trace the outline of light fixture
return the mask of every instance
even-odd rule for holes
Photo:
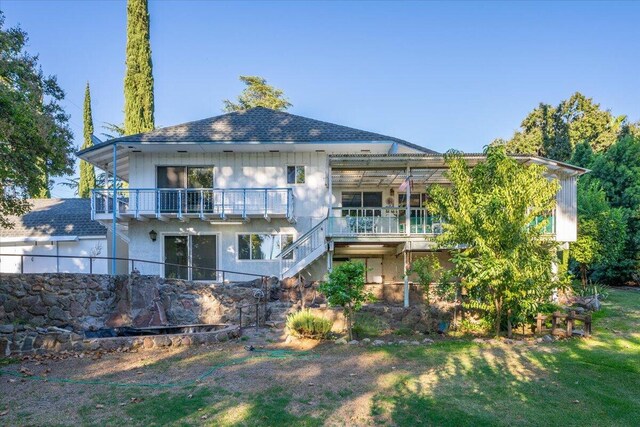
[[[156,231],[152,229],[149,233],[149,236],[152,241],[155,242],[157,238],[157,233]]]

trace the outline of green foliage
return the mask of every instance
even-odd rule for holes
[[[359,311],[364,303],[373,299],[373,295],[365,290],[365,265],[361,262],[353,262],[349,261],[336,266],[329,274],[328,280],[319,286],[319,291],[326,296],[329,306],[342,306],[347,324],[349,339],[353,337],[352,332],[353,316],[356,311]]]
[[[483,317],[475,321],[471,319],[466,318],[461,320],[458,325],[458,330],[463,333],[476,334],[481,335],[485,335],[489,334],[491,330],[493,325],[489,319]]]
[[[610,293],[610,289],[607,285],[599,283],[595,283],[590,281],[586,285],[574,286],[573,290],[576,295],[586,297],[591,296],[598,295],[600,300],[606,300]]]
[[[541,103],[521,122],[521,129],[515,133],[511,140],[505,141],[497,140],[493,144],[505,144],[509,153],[515,153],[537,155],[563,161],[569,160],[572,156],[576,146],[582,143],[587,143],[595,152],[602,152],[615,143],[616,139],[624,132],[631,132],[634,128],[627,124],[625,116],[613,116],[609,110],[601,110],[600,105],[576,91],[568,100],[562,101],[558,106],[554,107],[548,104]]]
[[[154,130],[154,81],[152,71],[152,59],[150,43],[149,19],[148,4],[147,0],[127,0],[127,33],[126,56],[126,70],[124,84],[125,105],[124,110],[124,129],[127,135],[135,134]]]
[[[91,190],[96,187],[96,176],[94,166],[81,159],[80,164],[80,176],[78,184],[78,196],[82,198],[89,198],[91,195]],[[84,110],[84,141],[81,149],[85,149],[93,146],[92,138],[94,130],[92,115],[90,89],[88,81],[85,89]]]
[[[293,105],[284,96],[283,91],[267,84],[266,79],[258,76],[239,76],[240,80],[247,86],[238,98],[236,103],[229,100],[224,100],[224,111],[229,112],[238,111],[242,111],[257,107],[263,107],[275,110],[282,111],[286,110]]]
[[[301,337],[317,339],[323,339],[327,337],[331,331],[333,325],[333,321],[314,315],[307,309],[290,314],[287,318],[286,323],[287,328],[295,335]]]
[[[487,160],[471,169],[462,157],[454,154],[448,157],[450,187],[435,186],[430,189],[431,200],[429,207],[433,213],[447,218],[443,233],[439,238],[439,243],[445,246],[465,248],[454,251],[453,260],[456,274],[463,278],[462,285],[468,290],[470,299],[492,309],[486,314],[493,317],[496,335],[500,333],[500,326],[506,313],[511,313],[511,320],[521,320],[534,314],[539,304],[549,297],[553,287],[557,286],[551,271],[556,244],[543,236],[545,224],[531,225],[536,217],[543,216],[554,208],[558,185],[557,181],[546,179],[544,167],[537,165],[523,165],[508,156],[503,146],[489,146],[486,152]]]
[[[37,55],[32,55],[25,51],[28,41],[28,35],[19,28],[4,28],[4,16],[0,10],[0,227],[12,227],[6,220],[6,215],[21,215],[27,212],[30,207],[25,197],[49,197],[49,178],[73,173],[73,156],[72,133],[68,125],[68,116],[61,105],[65,95],[63,90],[59,87],[55,76],[45,76],[40,67]]]
[[[411,328],[406,326],[401,326],[393,331],[394,335],[406,337],[415,335],[415,331]]]
[[[436,276],[441,269],[441,267],[437,257],[432,254],[425,257],[421,257],[415,260],[411,265],[409,273],[415,273],[418,277],[418,282],[423,288],[427,306],[430,305],[430,287]]]
[[[605,265],[616,263],[623,253],[627,236],[627,225],[623,210],[619,208],[611,208],[604,191],[597,182],[585,181],[578,186],[578,240],[571,244],[571,254],[573,258],[580,266],[580,273],[583,286],[587,285],[587,270],[593,264],[597,263]]]
[[[579,205],[590,203],[588,197],[594,196],[586,190],[592,185],[599,186],[606,195],[610,208],[596,212],[595,216],[582,212],[579,216],[579,240],[572,249],[572,260],[578,264],[583,283],[588,277],[614,284],[633,282],[640,283],[640,191],[640,123],[629,123],[625,115],[615,116],[608,110],[603,109],[590,98],[576,92],[567,100],[562,101],[555,107],[542,103],[523,120],[520,128],[509,141],[497,140],[491,144],[505,146],[508,152],[544,156],[591,169],[591,173],[580,178],[579,185],[582,189]]]
[[[379,336],[389,329],[389,324],[381,317],[365,312],[355,313],[354,318],[353,333],[356,338],[374,338]]]
[[[600,154],[590,154],[584,147],[575,153],[574,158],[576,162],[581,162],[593,171],[580,179],[578,193],[584,195],[587,188],[594,186],[603,190],[610,208],[602,207],[603,203],[599,201],[595,206],[600,208],[590,208],[587,212],[582,205],[588,207],[593,204],[587,199],[579,199],[580,221],[583,229],[579,234],[591,234],[597,241],[593,246],[600,246],[605,257],[592,265],[591,279],[612,284],[639,281],[640,259],[640,189],[640,138],[632,135],[626,135],[621,138],[605,152]]]
[[[436,293],[439,298],[443,300],[448,302],[452,302],[456,301],[459,295],[460,289],[460,284],[455,275],[455,271],[451,270],[443,270],[438,281],[436,285]]]

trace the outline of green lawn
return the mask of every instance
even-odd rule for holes
[[[304,352],[248,354],[242,347],[252,340],[226,344],[214,350],[205,348],[151,357],[149,353],[118,355],[95,362],[75,365],[73,378],[103,380],[106,384],[55,383],[30,380],[8,383],[6,375],[0,378],[0,412],[7,406],[10,412],[0,419],[0,424],[175,425],[253,426],[258,425],[391,425],[406,426],[433,425],[630,426],[640,424],[640,292],[629,290],[613,290],[601,311],[595,315],[594,337],[530,346],[515,346],[475,343],[469,340],[441,340],[430,346],[410,347],[390,346],[371,348],[325,344]],[[74,361],[51,363],[52,375],[62,376]],[[96,363],[112,370],[95,374]],[[1,367],[19,369],[18,364]],[[144,382],[157,385],[141,387]]]

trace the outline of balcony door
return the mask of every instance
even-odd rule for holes
[[[213,281],[217,280],[217,274],[213,270],[217,269],[217,235],[168,235],[164,237],[164,251],[165,267],[164,276],[167,278],[172,278],[188,280],[206,280]]]
[[[157,166],[157,187],[159,191],[160,211],[164,213],[175,213],[179,212],[194,213],[200,212],[201,209],[208,212],[213,209],[212,196],[211,192],[200,191],[200,189],[213,189],[213,167],[191,166]],[[178,190],[187,190],[181,192]]]
[[[357,191],[355,192],[342,192],[341,199],[343,210],[342,216],[363,217],[367,217],[380,216],[382,204],[382,192],[376,191]]]

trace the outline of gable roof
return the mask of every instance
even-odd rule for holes
[[[8,220],[13,223],[15,227],[8,229],[0,228],[0,238],[33,238],[56,237],[106,236],[107,232],[106,228],[96,221],[91,220],[91,212],[90,199],[71,198],[69,199],[32,199],[28,200],[32,207],[31,211],[21,216],[9,216]]]
[[[182,142],[213,143],[227,144],[234,143],[311,143],[334,142],[395,142],[426,153],[436,153],[433,151],[397,138],[326,122],[262,107],[258,107],[243,111],[237,111],[205,119],[157,129],[152,131],[113,139],[78,152],[82,154],[115,143],[150,143],[154,144]]]

